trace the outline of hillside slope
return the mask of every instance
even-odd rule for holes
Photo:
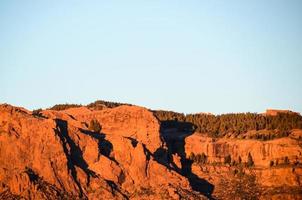
[[[60,106],[55,109],[40,110],[32,112],[25,109],[5,104],[0,105],[0,199],[301,199],[302,169],[302,131],[298,129],[291,130],[279,137],[268,137],[264,140],[256,139],[250,135],[260,134],[256,131],[249,131],[233,137],[233,134],[226,134],[222,137],[211,137],[206,133],[197,133],[191,127],[195,124],[173,120],[160,120],[148,109],[136,106],[119,104],[109,104],[110,106],[103,105],[77,106]],[[97,123],[96,129],[92,122]]]
[[[144,108],[123,106],[98,112],[91,112],[82,108],[60,111],[45,110],[38,116],[33,116],[30,111],[8,105],[0,105],[0,186],[0,199],[22,198],[31,199],[178,199],[182,197],[189,199],[204,199],[203,195],[193,191],[188,180],[183,176],[163,164],[159,163],[154,156],[154,150],[162,148],[159,129],[160,124],[150,111]],[[101,132],[93,132],[87,128],[87,123],[93,118],[99,120],[104,128]]]

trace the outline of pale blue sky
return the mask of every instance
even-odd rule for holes
[[[136,104],[155,109],[165,109],[188,113],[193,112],[211,112],[215,113],[238,112],[262,112],[267,108],[290,109],[302,112],[302,0],[286,0],[216,1],[212,0],[178,1],[46,1],[24,1],[2,0],[0,4],[0,101],[29,108],[48,107],[57,103],[88,103],[98,99]]]

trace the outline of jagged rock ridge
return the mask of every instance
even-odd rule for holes
[[[0,199],[22,198],[29,199],[164,199],[178,199],[182,197],[188,199],[205,198],[203,194],[193,191],[187,178],[155,159],[156,150],[165,148],[160,136],[160,123],[147,109],[134,106],[125,106],[99,111],[92,111],[84,107],[77,108],[61,111],[44,110],[37,116],[33,116],[30,111],[4,104],[0,106]],[[101,124],[103,128],[99,133],[88,130],[87,125],[91,119],[97,119]]]
[[[258,131],[251,131],[236,137],[227,134],[221,138],[213,138],[201,133],[194,133],[190,123],[173,120],[171,124],[178,128],[164,125],[148,109],[136,106],[117,104],[109,106],[87,107],[78,105],[67,109],[31,111],[3,103],[0,107],[0,199],[216,199],[301,199],[302,157],[302,133],[300,129],[292,130],[282,138],[275,138],[263,141],[252,138]],[[101,125],[101,131],[92,130],[89,125],[92,120],[96,120]]]

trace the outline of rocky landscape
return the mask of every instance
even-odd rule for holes
[[[0,199],[302,199],[302,143],[301,116],[295,112],[288,115],[296,115],[291,126],[282,132],[276,129],[270,131],[265,129],[247,130],[235,135],[227,131],[224,135],[218,137],[199,131],[195,124],[187,121],[173,118],[165,119],[159,116],[157,111],[152,111],[143,107],[102,102],[98,102],[85,106],[61,106],[43,110],[30,111],[26,109],[5,104],[0,105]],[[172,125],[166,126],[167,121],[173,121]],[[278,112],[274,111],[274,117],[279,117]]]

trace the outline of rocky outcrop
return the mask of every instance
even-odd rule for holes
[[[302,130],[298,129],[292,130],[287,137],[277,138],[264,141],[252,139],[246,139],[251,137],[234,138],[226,136],[222,138],[211,138],[205,134],[193,133],[188,129],[164,128],[151,111],[141,107],[124,105],[112,108],[104,108],[100,110],[94,110],[87,107],[78,107],[60,111],[48,110],[33,112],[21,108],[3,104],[0,108],[0,199],[208,199],[214,198],[222,199],[298,199],[302,197],[301,191],[302,175]],[[98,130],[91,128],[90,121],[97,121],[100,125]],[[250,136],[254,131],[241,134]]]
[[[264,114],[264,115],[271,116],[277,116],[279,114],[293,114],[300,115],[299,113],[291,111],[292,110],[285,110],[271,109],[267,109],[265,113]]]
[[[106,109],[99,111],[90,111],[83,107],[70,109],[61,112],[73,117],[78,121],[84,122],[88,124],[93,119],[97,119],[102,126],[102,132],[108,135],[115,135],[132,138],[138,141],[143,143],[152,153],[162,146],[162,142],[160,138],[160,124],[158,120],[154,117],[153,113],[145,108],[134,106],[123,105],[115,108],[110,109]]]
[[[199,177],[209,181],[216,187],[213,195],[219,198],[244,198],[244,193],[256,194],[258,190],[257,198],[270,199],[276,198],[289,199],[301,198],[302,194],[300,189],[302,186],[302,144],[299,138],[301,130],[293,130],[289,137],[281,138],[267,141],[263,141],[246,139],[238,139],[222,138],[218,139],[207,137],[206,135],[196,133],[190,136],[185,139],[185,147],[186,155],[192,159],[192,155],[198,160],[192,164],[192,172]],[[249,187],[239,189],[235,187],[239,185],[244,185]],[[234,196],[230,195],[235,191]],[[230,188],[229,190],[223,188]]]
[[[41,115],[33,116],[30,111],[8,105],[0,105],[0,199],[16,198],[35,199],[180,199],[184,197],[188,199],[204,199],[203,195],[193,191],[187,178],[169,168],[164,164],[158,162],[153,153],[162,146],[159,129],[160,124],[150,111],[144,108],[131,106],[121,106],[116,108],[99,111],[91,111],[83,107],[62,111],[42,111]],[[97,119],[101,124],[103,128],[100,133],[88,130],[87,125],[91,119]]]
[[[253,140],[245,139],[231,139],[225,138],[217,139],[211,138],[201,134],[195,134],[186,138],[186,152],[189,156],[191,153],[200,154],[204,153],[207,157],[209,163],[215,163],[224,162],[225,157],[230,156],[233,161],[237,162],[241,159],[242,162],[248,162],[248,156],[250,153],[255,166],[260,167],[269,167],[272,160],[275,164],[277,162],[280,164],[285,162],[294,163],[298,162],[302,164],[302,149],[300,145],[300,141],[290,137],[283,138],[266,141]]]
[[[92,172],[89,171],[81,154],[82,152],[78,145],[72,139],[69,133],[66,121],[55,119],[36,118],[28,114],[8,105],[0,106],[0,122],[1,126],[0,143],[0,181],[2,184],[2,192],[9,191],[16,195],[30,199],[39,199],[46,196],[49,196],[48,191],[54,199],[66,196],[76,198],[87,198],[89,194],[86,189],[94,189],[93,183],[100,183],[103,189],[103,193],[109,197],[113,197],[112,193],[108,192],[111,188],[104,179],[96,176],[92,176]],[[85,187],[89,184],[89,188]]]

